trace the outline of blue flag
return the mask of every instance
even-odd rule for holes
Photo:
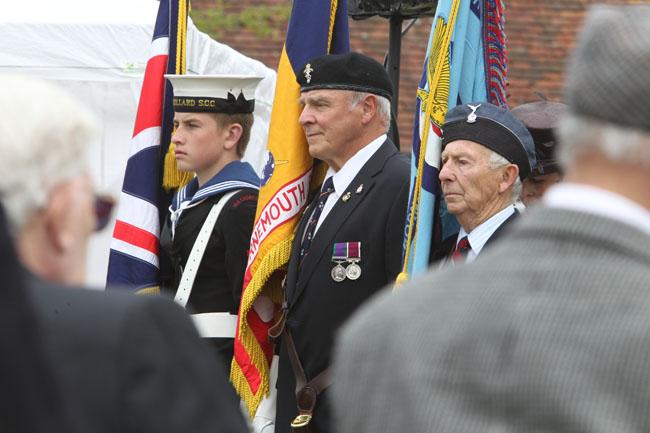
[[[503,7],[500,0],[439,0],[432,26],[421,80],[417,92],[411,163],[411,183],[404,243],[404,264],[401,279],[424,272],[428,267],[432,242],[438,242],[458,231],[458,224],[454,217],[448,214],[441,194],[438,177],[440,165],[442,127],[447,111],[457,105],[475,101],[489,101],[498,105],[505,105],[505,74],[506,64],[503,28]]]

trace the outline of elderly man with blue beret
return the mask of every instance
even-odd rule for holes
[[[470,262],[475,260],[482,250],[500,236],[518,214],[514,204],[521,192],[523,182],[529,175],[536,162],[533,139],[523,123],[513,116],[509,110],[483,102],[460,105],[449,111],[443,129],[442,147],[442,165],[439,176],[442,190],[449,213],[456,216],[461,227],[459,233],[446,239],[432,251],[432,261]]]

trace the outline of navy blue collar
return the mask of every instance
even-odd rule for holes
[[[173,198],[170,210],[173,212],[182,207],[186,207],[208,197],[212,196],[236,189],[248,188],[259,189],[260,185],[260,180],[251,165],[247,162],[237,161],[233,161],[228,164],[211,179],[199,188],[197,176],[193,179],[185,186],[178,191]]]

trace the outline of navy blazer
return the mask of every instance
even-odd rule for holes
[[[346,190],[350,195],[348,201],[338,200],[315,234],[308,253],[300,266],[300,247],[302,235],[317,200],[313,200],[303,215],[293,241],[285,289],[288,312],[286,326],[291,332],[308,380],[312,378],[328,367],[335,333],[341,325],[359,306],[380,289],[393,283],[401,268],[405,218],[409,189],[409,159],[398,152],[394,144],[388,138],[361,169]],[[281,347],[278,386],[278,403],[275,433],[290,432],[289,422],[297,415],[295,397],[295,377],[285,350]],[[331,260],[334,243],[361,242],[360,279],[335,282],[331,276],[331,270],[337,264]],[[320,395],[311,424],[321,433],[329,430],[329,411],[325,395]]]

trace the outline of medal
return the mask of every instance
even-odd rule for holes
[[[354,262],[351,262],[347,267],[345,271],[346,276],[351,280],[355,280],[359,278],[361,275],[361,267]]]
[[[336,263],[336,265],[331,271],[331,275],[332,279],[336,282],[343,282],[346,278],[346,268],[341,264],[347,261],[347,245],[344,243],[335,243],[333,247],[332,254],[332,261]]]
[[[336,282],[341,282],[345,280],[346,278],[347,270],[340,264],[342,263],[337,263],[337,264],[331,271],[331,275],[332,279]]]
[[[357,264],[361,259],[361,242],[348,242],[348,251],[347,258],[350,263],[346,269],[346,276],[351,280],[357,280],[361,275],[361,267]]]

